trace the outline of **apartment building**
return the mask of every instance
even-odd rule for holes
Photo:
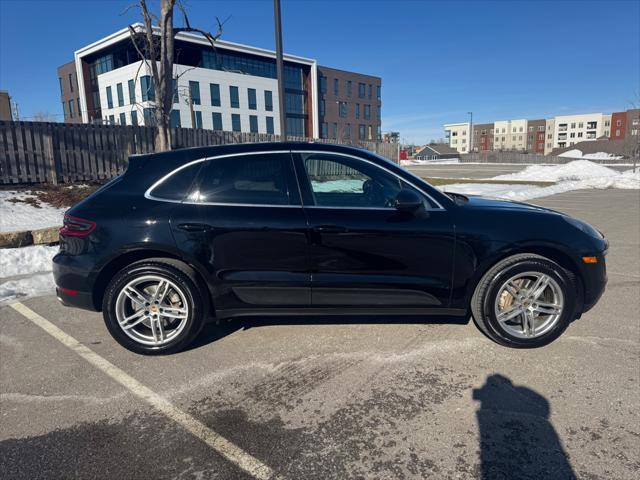
[[[494,124],[490,123],[485,124],[473,124],[473,133],[472,137],[473,145],[473,151],[488,151],[493,150],[494,132]]]
[[[448,124],[444,125],[445,133],[445,137],[449,142],[449,146],[460,153],[469,153],[470,149],[471,126],[469,122],[462,123]]]
[[[526,150],[526,144],[527,120],[523,119],[513,120],[498,121],[494,122],[494,146],[493,150],[515,150],[522,151]]]
[[[639,133],[640,129],[640,109],[632,109],[622,112],[615,112],[611,114],[611,125],[610,140],[620,140],[625,139],[628,135],[640,139]]]
[[[320,129],[320,138],[333,138],[341,141],[353,139],[373,141],[382,140],[381,123],[381,78],[331,68],[319,65],[318,69],[319,85],[318,110]]]
[[[544,154],[546,133],[546,119],[538,119],[536,120],[527,120],[526,152]]]
[[[280,134],[280,115],[285,117],[287,132],[290,136],[319,138],[320,134],[318,68],[316,59],[284,54],[284,112],[280,111],[277,85],[275,52],[255,47],[219,40],[214,50],[208,41],[199,35],[181,32],[175,38],[174,81],[174,102],[171,114],[171,126],[179,127],[276,134]],[[65,113],[65,122],[102,123],[124,125],[151,125],[155,123],[154,112],[155,96],[150,65],[141,59],[131,41],[129,29],[125,28],[80,49],[74,53],[74,61],[59,67],[58,72],[61,88],[61,99]],[[342,72],[355,84],[355,98],[358,98],[358,84],[365,83],[365,95],[368,105],[364,136],[368,138],[368,125],[372,125],[372,138],[378,133],[381,88],[380,78]],[[141,24],[134,26],[139,33],[145,30]],[[376,96],[369,99],[369,84]]]
[[[11,98],[8,91],[1,90],[0,93],[0,121],[12,121],[12,113]]]
[[[566,147],[585,140],[596,140],[597,138],[610,136],[611,122],[611,115],[600,113],[587,114],[560,116],[555,117],[555,122],[553,136],[553,149]]]

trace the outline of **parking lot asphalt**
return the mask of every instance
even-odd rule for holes
[[[415,174],[422,177],[456,178],[467,179],[485,179],[494,177],[500,175],[516,173],[531,165],[501,164],[467,164],[463,163],[455,164],[443,164],[433,163],[435,164],[404,166],[409,170]],[[607,167],[621,172],[632,168],[632,166],[609,166]]]
[[[446,319],[366,318],[299,319],[281,318],[245,319],[206,329],[191,350],[167,357],[140,357],[119,347],[107,333],[100,315],[62,307],[53,296],[28,299],[23,304],[81,344],[70,348],[10,306],[0,309],[0,469],[3,478],[20,479],[54,478],[209,479],[252,478],[256,476],[220,448],[213,447],[173,418],[152,405],[156,395],[214,435],[232,443],[281,479],[421,478],[484,479],[636,479],[640,468],[640,191],[594,190],[567,193],[534,201],[590,222],[608,236],[611,245],[608,261],[609,285],[599,305],[572,324],[559,341],[538,350],[514,350],[498,346],[481,335],[473,324],[452,324]],[[125,373],[151,390],[146,398],[113,373]],[[86,348],[115,368],[108,372],[87,361]]]

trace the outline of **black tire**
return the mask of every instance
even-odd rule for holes
[[[488,337],[501,345],[513,348],[534,348],[546,345],[558,338],[573,320],[576,315],[577,299],[577,283],[574,274],[551,260],[542,256],[533,254],[519,254],[504,259],[487,271],[478,284],[471,301],[471,309],[476,326]],[[511,277],[517,274],[530,271],[543,273],[550,276],[561,289],[564,300],[564,306],[559,318],[553,327],[542,335],[531,338],[520,338],[513,335],[498,322],[495,314],[494,305],[501,286]]]
[[[207,313],[207,304],[202,291],[199,287],[196,275],[187,265],[177,260],[160,258],[153,258],[136,262],[120,270],[111,280],[107,287],[103,300],[103,317],[107,328],[114,339],[121,345],[131,351],[139,354],[150,355],[170,354],[178,352],[185,348],[192,342],[202,329]],[[161,277],[174,283],[181,289],[185,296],[189,311],[185,326],[170,342],[160,346],[151,346],[140,343],[128,336],[121,327],[117,319],[116,310],[116,301],[121,290],[132,280],[147,275],[153,275]]]

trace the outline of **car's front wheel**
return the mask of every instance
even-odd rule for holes
[[[547,258],[532,254],[518,254],[503,260],[490,269],[481,279],[472,298],[471,307],[474,319],[479,329],[496,342],[506,346],[518,348],[531,348],[546,345],[559,337],[575,317],[577,297],[577,286],[573,274]]]
[[[201,296],[196,280],[186,265],[162,259],[151,259],[134,263],[117,273],[108,285],[103,302],[103,315],[107,328],[116,341],[126,348],[134,352],[144,354],[164,354],[177,352],[186,347],[195,337],[202,327],[205,313]]]

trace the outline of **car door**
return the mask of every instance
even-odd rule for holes
[[[372,161],[347,154],[315,151],[293,153],[310,230],[310,254],[312,273],[312,305],[316,307],[349,306],[363,308],[375,307],[410,308],[429,310],[448,308],[451,290],[454,238],[452,221],[447,211],[414,186]],[[394,199],[401,189],[412,189],[424,198],[424,207],[415,212],[398,211],[394,206]]]
[[[293,172],[291,155],[288,151],[235,154],[208,159],[204,162],[187,196],[173,213],[173,228],[176,241],[206,269],[216,311],[221,316],[231,310],[248,310],[275,307],[308,306],[310,302],[310,281],[306,218],[303,212],[298,189]]]

